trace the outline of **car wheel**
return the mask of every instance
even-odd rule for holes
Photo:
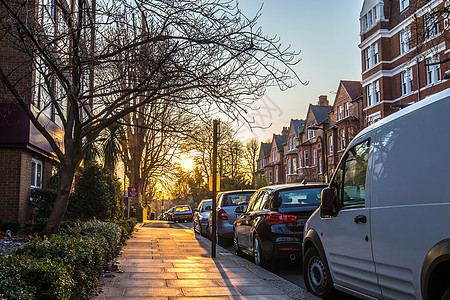
[[[216,232],[216,244],[222,246],[224,244],[224,240],[223,239],[219,234],[220,233]]]
[[[304,279],[307,290],[323,299],[335,299],[337,295],[332,282],[331,274],[328,268],[326,261],[323,259],[315,248],[311,248],[305,253],[303,268]]]
[[[196,222],[193,222],[193,226],[194,232],[199,233],[201,233],[201,228],[200,226],[200,231],[197,230]]]
[[[237,234],[238,233],[234,232],[234,236],[233,240],[234,248],[235,255],[242,256],[242,250],[241,250],[239,245],[238,242]]]
[[[266,263],[261,247],[261,243],[259,237],[256,235],[255,235],[253,244],[254,246],[253,251],[254,261],[256,265],[260,266],[264,266]]]

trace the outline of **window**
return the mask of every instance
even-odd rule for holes
[[[278,197],[281,198],[281,203],[282,207],[305,206],[316,206],[320,205],[321,199],[321,192],[323,188],[295,189],[283,189],[278,192]]]
[[[439,23],[438,14],[436,13],[431,13],[433,14],[428,14],[424,15],[424,26],[425,40],[427,40],[434,37],[435,36],[439,33]]]
[[[288,158],[287,161],[288,169],[287,174],[291,174],[291,159]]]
[[[314,138],[315,136],[315,130],[309,129],[308,130],[308,139]]]
[[[292,159],[292,169],[294,174],[297,174],[297,162],[295,157],[293,158]]]
[[[276,166],[274,170],[275,174],[275,183],[278,183],[279,179],[278,181],[278,166]]]
[[[349,109],[348,102],[347,102],[345,103],[344,104],[344,118],[348,117],[349,115]]]
[[[411,49],[411,34],[409,28],[405,28],[404,30],[400,31],[400,54],[403,54],[407,52]]]
[[[431,84],[436,82],[440,80],[440,66],[439,59],[438,55],[434,55],[433,57],[426,59],[426,66],[427,80],[427,84]]]
[[[379,102],[380,100],[380,93],[379,82],[378,80],[370,84],[366,87],[367,102],[367,106],[370,106],[375,104]]]
[[[305,166],[308,167],[309,165],[308,150],[305,150],[304,152],[304,156]]]
[[[371,62],[370,47],[369,47],[364,50],[365,62],[365,68],[366,70],[370,68],[371,66]]]
[[[303,152],[299,151],[299,167],[302,168],[302,153]]]
[[[349,142],[353,139],[354,135],[354,132],[353,127],[348,127],[348,138]]]
[[[409,5],[409,0],[400,0],[400,11],[402,11],[408,7]]]
[[[31,176],[31,188],[42,188],[42,180],[43,166],[42,161],[36,159],[32,159]]]
[[[340,149],[343,150],[345,149],[345,129],[340,129],[339,133],[340,145]]]
[[[323,157],[319,156],[319,174],[322,174],[323,173],[322,164],[322,158]]]
[[[270,169],[268,172],[268,179],[269,183],[272,183],[272,172]]]
[[[342,107],[340,106],[338,106],[338,120],[341,120],[342,118]]]
[[[333,153],[333,137],[331,134],[328,138],[329,151],[329,155],[332,155]]]
[[[316,166],[317,164],[317,149],[314,149],[313,152],[313,165]]]
[[[339,166],[335,176],[331,185],[331,187],[336,189],[338,200],[341,204],[342,207],[364,206],[365,202],[365,194],[366,178],[369,154],[370,146],[370,141],[368,140],[355,146],[346,153],[346,155]]]
[[[372,44],[371,47],[372,60],[372,64],[375,65],[377,64],[379,60],[378,57],[378,43],[376,42]]]
[[[273,150],[272,153],[272,161],[276,161],[277,159],[277,154],[275,150]]]
[[[412,92],[413,88],[412,69],[410,68],[409,68],[408,69],[401,73],[401,79],[402,91],[402,95],[405,95],[411,92]]]

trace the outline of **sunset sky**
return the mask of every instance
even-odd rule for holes
[[[360,52],[358,45],[360,41],[359,30],[359,14],[361,10],[363,1],[351,0],[341,0],[337,1],[325,0],[264,0],[240,0],[239,4],[243,12],[248,16],[253,16],[263,3],[262,15],[259,22],[263,29],[264,34],[271,36],[278,35],[284,45],[292,45],[292,49],[301,51],[300,57],[302,61],[296,66],[295,70],[303,81],[310,81],[306,87],[300,84],[285,92],[281,92],[277,89],[271,87],[266,93],[266,97],[258,104],[254,104],[255,108],[260,107],[252,115],[260,126],[268,126],[272,123],[270,128],[263,130],[257,129],[252,132],[247,127],[242,127],[238,132],[236,137],[243,140],[255,137],[262,142],[271,138],[273,133],[279,134],[283,126],[288,126],[291,118],[305,119],[309,103],[317,104],[319,95],[327,95],[331,105],[333,104],[336,91],[340,80],[361,80],[361,65]]]

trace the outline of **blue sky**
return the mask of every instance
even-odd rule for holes
[[[362,6],[362,1],[352,0],[265,0],[239,0],[239,4],[243,12],[248,16],[253,16],[263,3],[262,15],[259,21],[265,35],[278,35],[284,45],[291,45],[293,50],[301,51],[299,58],[303,60],[294,68],[303,81],[310,81],[306,87],[300,84],[288,91],[282,92],[274,88],[267,89],[265,100],[259,103],[260,107],[253,115],[259,125],[264,126],[272,125],[266,130],[257,129],[252,132],[244,127],[239,130],[237,137],[243,140],[254,137],[262,141],[271,138],[273,133],[279,134],[283,126],[288,126],[291,118],[305,119],[309,103],[317,104],[319,95],[327,95],[331,105],[334,101],[335,93],[340,80],[361,80],[361,55],[358,46],[360,41],[359,30],[359,16]]]

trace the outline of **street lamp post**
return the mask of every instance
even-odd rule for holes
[[[307,129],[312,130],[319,130],[319,129],[323,131],[323,134],[321,138],[322,140],[322,152],[324,163],[325,172],[324,170],[325,179],[325,182],[328,183],[328,169],[327,150],[327,141],[326,136],[325,129],[322,128],[315,125],[311,125],[313,126],[308,126]]]

